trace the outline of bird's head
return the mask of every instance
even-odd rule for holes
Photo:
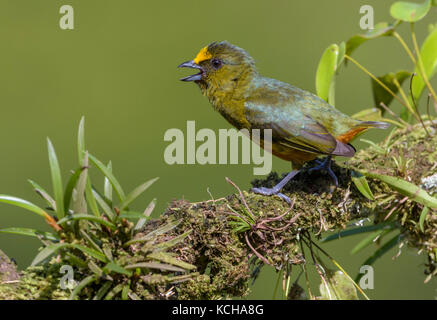
[[[179,67],[183,67],[197,69],[199,73],[182,78],[181,81],[193,81],[199,85],[202,91],[212,87],[223,90],[233,90],[241,80],[245,80],[251,75],[256,73],[254,61],[246,51],[225,41],[221,42],[214,42],[200,50],[196,57],[192,60],[182,63]]]

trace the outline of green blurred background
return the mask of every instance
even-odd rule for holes
[[[186,120],[196,120],[196,128],[229,128],[229,124],[214,111],[195,85],[177,81],[188,72],[175,68],[179,63],[193,58],[200,48],[215,40],[227,40],[244,48],[255,58],[261,73],[296,85],[314,92],[315,74],[319,59],[325,48],[332,43],[338,43],[361,31],[359,27],[360,7],[368,3],[375,8],[375,22],[391,20],[388,13],[392,1],[369,0],[291,1],[234,0],[210,1],[77,0],[71,1],[0,0],[0,104],[2,112],[0,119],[1,150],[0,163],[0,193],[11,194],[41,204],[26,181],[31,178],[50,190],[50,179],[46,148],[46,136],[51,138],[58,154],[65,180],[69,170],[77,166],[76,145],[77,124],[83,114],[86,118],[86,137],[89,150],[104,162],[112,160],[115,174],[128,191],[149,178],[159,176],[160,180],[136,203],[138,210],[145,207],[153,197],[159,198],[155,215],[163,211],[171,200],[182,197],[193,202],[209,198],[208,187],[215,199],[235,191],[223,179],[228,176],[241,187],[247,188],[253,178],[251,165],[186,165],[168,166],[163,159],[163,152],[168,143],[163,140],[164,132],[171,127],[185,130]],[[374,299],[429,299],[436,296],[436,281],[423,285],[425,258],[404,247],[400,258],[391,260],[398,250],[394,250],[375,263],[375,289],[366,291]],[[376,39],[358,49],[354,57],[369,69],[380,75],[390,71],[412,67],[396,39]],[[350,115],[373,105],[369,79],[352,64],[341,72],[337,85],[337,108]],[[30,263],[39,245],[38,240],[12,235],[0,235],[0,247],[23,268]],[[324,246],[352,275],[356,275],[362,262],[372,253],[373,248],[351,257],[349,253],[360,237],[328,244]],[[14,226],[48,228],[40,218],[23,210],[2,204],[0,208],[0,227]],[[249,298],[271,299],[276,276],[275,272],[265,266]],[[75,29],[71,31],[59,29],[59,8],[64,4],[71,4],[75,11]],[[423,41],[428,24],[437,22],[436,8],[417,27],[419,41]],[[274,170],[281,172],[289,169],[288,163],[274,158]],[[366,134],[367,139],[380,140],[386,133],[377,131]],[[319,279],[314,275],[313,280],[315,293]],[[356,142],[357,148],[363,147],[364,143]]]

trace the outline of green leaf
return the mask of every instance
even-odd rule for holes
[[[193,230],[191,229],[184,233],[173,238],[167,241],[156,244],[154,246],[152,249],[153,251],[157,251],[166,250],[170,248],[183,241],[188,235],[192,233]]]
[[[420,4],[418,3],[407,2],[399,1],[401,2],[396,2],[391,6],[390,11],[391,16],[396,19],[407,22],[416,22],[424,18],[430,9],[431,7],[431,0],[425,0],[425,2]]]
[[[56,206],[57,210],[56,211],[58,219],[64,218],[65,213],[64,208],[63,195],[63,191],[61,174],[58,160],[53,146],[49,138],[47,138],[48,146],[49,161],[53,187],[54,194],[54,198],[56,202]]]
[[[374,196],[371,190],[365,177],[360,173],[352,170],[351,174],[352,180],[357,188],[363,196],[370,200],[374,200]]]
[[[78,294],[82,291],[82,289],[93,282],[97,281],[98,278],[96,276],[92,275],[85,278],[75,287],[71,294],[69,298],[70,300],[74,300]]]
[[[160,178],[154,178],[144,183],[136,188],[130,193],[128,195],[124,201],[120,204],[120,210],[122,210],[126,209],[129,205],[131,203],[138,197],[146,190],[156,181]]]
[[[424,223],[429,212],[429,208],[425,206],[422,211],[420,217],[419,222],[419,226],[421,231],[424,232]]]
[[[401,234],[398,234],[385,243],[385,244],[375,251],[373,255],[371,256],[363,263],[360,265],[371,265],[378,259],[398,244],[401,238]],[[357,281],[358,283],[359,279],[364,275],[360,273],[355,280],[356,283]]]
[[[420,53],[421,58],[426,76],[430,79],[436,74],[437,68],[437,28],[431,32],[425,40],[421,48]],[[417,101],[420,97],[425,87],[425,83],[422,76],[418,66],[416,66],[414,71],[416,75],[413,80],[412,87],[413,95]]]
[[[5,233],[22,235],[34,237],[39,238],[46,240],[55,241],[55,242],[59,241],[59,237],[53,233],[40,231],[35,229],[25,228],[9,227],[11,228],[6,228],[0,229],[0,233]]]
[[[377,144],[372,141],[365,139],[361,139],[359,140],[370,145],[375,149],[378,153],[386,155],[384,154],[386,154],[386,150]]]
[[[84,130],[85,123],[85,119],[83,115],[82,117],[79,124],[78,135],[78,158],[79,164],[82,168],[84,165],[83,166],[83,161],[85,154],[85,128]]]
[[[154,230],[150,232],[146,235],[142,237],[132,239],[124,244],[126,246],[136,243],[141,242],[147,241],[157,236],[168,232],[175,228],[179,225],[182,220],[183,219],[179,219],[179,220],[172,221],[159,228]]]
[[[162,252],[153,252],[146,257],[148,258],[158,260],[165,263],[180,267],[187,270],[191,270],[196,269],[196,266],[190,264],[183,261],[177,259],[166,253]]]
[[[107,177],[105,177],[104,180],[104,194],[105,198],[112,202],[112,186]],[[107,166],[107,167],[110,172],[112,172],[112,164],[110,160]]]
[[[54,199],[48,194],[48,192],[41,187],[35,182],[34,181],[29,179],[28,181],[32,186],[36,192],[38,194],[45,200],[49,207],[56,211],[56,203]]]
[[[107,274],[113,272],[129,276],[133,275],[132,274],[132,272],[128,270],[127,270],[118,264],[114,262],[109,262],[103,269],[103,271]]]
[[[347,229],[336,233],[326,237],[321,240],[321,242],[326,242],[339,239],[346,237],[355,235],[383,229],[389,227],[394,227],[394,226],[393,222],[384,222],[386,223],[381,223],[374,225],[367,226],[363,226],[355,228]]]
[[[350,56],[360,45],[369,40],[370,40],[385,36],[391,36],[394,30],[394,26],[384,22],[375,24],[374,29],[370,30],[365,33],[356,35],[350,38],[346,43],[346,54]]]
[[[329,300],[358,300],[357,292],[354,284],[352,280],[347,277],[343,272],[339,271],[334,272],[330,270],[327,270],[325,280],[326,278],[326,284],[323,280],[319,287],[322,299]]]
[[[365,109],[351,116],[352,118],[363,121],[381,121],[382,117],[382,111],[378,108],[368,108],[370,109]]]
[[[31,264],[31,266],[33,266],[37,265],[42,262],[55,253],[61,244],[53,244],[43,248],[34,258]]]
[[[105,295],[111,287],[113,283],[112,281],[106,281],[100,288],[94,297],[93,300],[101,300]]]
[[[376,77],[389,88],[395,95],[399,91],[397,86],[395,83],[395,79],[401,85],[407,79],[411,76],[411,72],[402,70],[395,73],[391,72],[382,76]],[[383,103],[388,107],[393,100],[395,98],[375,81],[376,80],[371,79],[372,83],[373,99],[374,99],[375,107],[379,108],[384,115],[385,109],[381,107],[381,103]]]
[[[111,300],[119,293],[123,290],[124,286],[122,283],[114,287],[106,296],[104,300]]]
[[[389,228],[384,228],[383,230],[379,230],[369,235],[365,238],[360,241],[351,251],[351,254],[355,254],[375,242],[375,239],[380,239],[384,236],[394,230],[392,229],[394,228],[387,227]]]
[[[324,100],[333,105],[335,104],[335,74],[337,69],[337,65],[339,58],[340,49],[337,44],[333,44],[327,48],[323,54],[319,63],[316,76],[316,87],[317,95]]]
[[[49,215],[42,209],[30,202],[16,197],[5,195],[0,194],[0,202],[11,204],[15,206],[23,208],[35,213],[45,218]]]
[[[90,178],[90,175],[88,175],[87,179],[85,192],[86,196],[86,199],[89,206],[94,215],[98,217],[100,216],[100,214],[95,197],[94,196],[93,190]]]
[[[77,181],[83,169],[79,168],[74,171],[70,177],[65,190],[64,195],[64,208],[65,212],[68,212],[69,210],[70,205],[74,188],[75,188]]]
[[[111,208],[106,202],[100,195],[96,190],[93,190],[93,196],[104,212],[108,217],[111,221],[113,221],[115,217],[115,215]]]
[[[135,269],[140,268],[140,269],[144,268],[153,269],[157,269],[163,271],[181,272],[185,272],[187,270],[168,264],[166,264],[154,262],[142,262],[140,263],[133,264],[125,267],[127,269]]]
[[[73,212],[76,213],[87,213],[87,208],[85,196],[85,192],[86,184],[88,176],[88,154],[86,151],[84,156],[83,163],[83,168],[84,168],[81,173],[77,182],[76,189],[76,198],[73,202]]]
[[[102,172],[105,177],[107,177],[114,189],[120,201],[123,202],[126,198],[125,194],[121,186],[115,177],[109,169],[100,161],[92,155],[90,153],[89,157],[92,163]]]
[[[157,200],[155,197],[149,204],[143,213],[144,217],[140,218],[134,228],[135,231],[140,230],[144,225],[150,216],[156,205]]]
[[[112,230],[116,230],[116,226],[112,223],[100,217],[97,217],[93,215],[85,214],[75,214],[65,217],[57,222],[59,223],[57,224],[62,224],[68,221],[75,220],[86,220],[95,222],[100,224],[106,226]]]
[[[144,213],[140,212],[132,211],[122,211],[119,215],[120,218],[124,218],[130,220],[134,220],[144,218]]]
[[[412,200],[431,208],[437,208],[437,198],[430,196],[426,191],[419,187],[407,181],[400,178],[384,175],[363,171],[360,172],[365,175],[365,176],[380,180],[388,185],[393,189],[404,195],[409,197]]]
[[[65,248],[72,248],[77,249],[88,255],[106,263],[108,260],[105,255],[98,251],[79,244],[63,243],[57,243],[59,244],[54,244],[44,247],[37,255],[32,262],[32,266],[39,264],[60,249]]]

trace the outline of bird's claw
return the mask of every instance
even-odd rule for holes
[[[336,187],[338,187],[338,179],[331,167],[331,162],[332,164],[331,157],[327,157],[325,160],[321,161],[317,161],[318,165],[312,168],[308,169],[308,172],[318,171],[321,170],[326,170],[327,172],[333,180],[335,184]]]
[[[279,197],[285,201],[289,204],[291,204],[291,199],[287,196],[280,192],[279,193],[280,189],[278,188],[273,187],[273,188],[260,187],[258,188],[252,188],[251,191],[257,194],[259,194],[267,196],[275,195]]]

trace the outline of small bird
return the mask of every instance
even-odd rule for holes
[[[349,144],[357,135],[371,128],[386,128],[390,125],[384,122],[366,121],[359,121],[344,114],[314,94],[291,85],[277,80],[261,76],[256,69],[254,60],[246,51],[225,41],[212,43],[202,49],[193,60],[182,63],[177,67],[198,69],[198,73],[180,79],[184,81],[193,81],[198,85],[203,95],[207,97],[215,110],[219,112],[227,121],[239,130],[244,129],[272,129],[272,141],[271,152],[276,156],[292,163],[292,170],[282,181],[272,188],[252,188],[253,192],[265,195],[277,195],[286,201],[290,203],[290,199],[281,193],[281,189],[295,176],[301,171],[304,164],[322,155],[327,156],[325,160],[311,170],[318,170],[325,169],[338,186],[338,180],[331,168],[331,156],[340,156],[351,157],[355,154],[355,148]],[[260,146],[264,146],[262,140]]]

